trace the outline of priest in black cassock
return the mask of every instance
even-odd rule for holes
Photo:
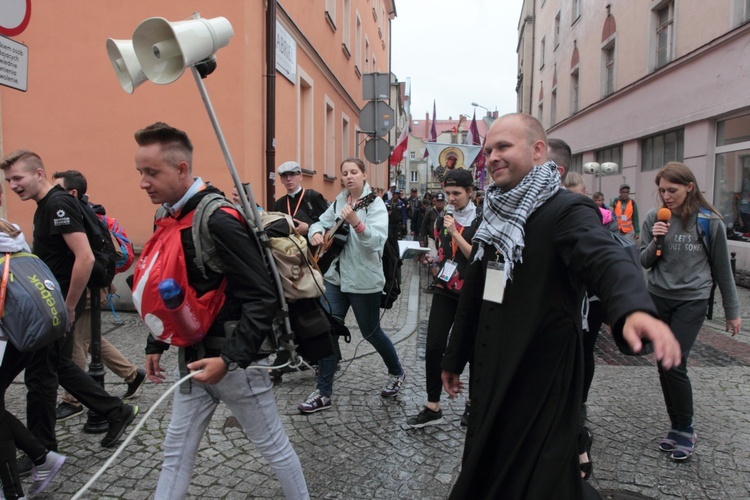
[[[467,433],[461,473],[452,491],[450,499],[565,499],[598,498],[596,491],[581,479],[577,448],[578,422],[582,394],[583,372],[581,321],[581,303],[586,287],[602,298],[615,338],[622,350],[639,352],[646,341],[651,343],[657,358],[667,369],[680,363],[680,348],[669,328],[656,318],[656,310],[645,287],[641,271],[602,225],[597,207],[591,200],[560,188],[560,178],[554,162],[547,161],[546,133],[540,123],[530,115],[510,114],[495,121],[486,137],[487,168],[495,183],[485,195],[484,221],[477,232],[449,344],[442,362],[444,389],[454,397],[461,389],[459,375],[472,354],[472,409]]]

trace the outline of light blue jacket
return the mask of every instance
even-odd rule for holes
[[[334,260],[324,277],[326,281],[339,286],[344,293],[358,293],[362,294],[382,292],[385,282],[382,265],[382,255],[388,232],[388,217],[385,204],[379,196],[366,208],[357,210],[358,217],[365,223],[365,230],[358,234],[350,227],[350,232],[343,249],[338,258]],[[336,199],[320,217],[318,222],[310,226],[308,237],[318,233],[323,233],[332,227],[346,204],[349,193],[349,189],[343,189]],[[366,182],[361,197],[367,196],[372,190]]]

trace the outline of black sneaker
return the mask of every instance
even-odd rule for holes
[[[127,428],[133,421],[138,412],[139,407],[125,404],[123,404],[121,413],[115,418],[109,421],[109,429],[106,435],[101,441],[101,446],[108,448],[114,446],[125,432]]]
[[[127,383],[128,388],[126,392],[122,397],[122,399],[127,399],[135,397],[140,391],[146,379],[146,375],[145,371],[141,369],[137,369],[135,377],[131,382]]]
[[[19,478],[25,478],[30,476],[34,465],[31,459],[27,455],[23,455],[17,462],[17,470]]]
[[[425,406],[424,406],[417,415],[407,419],[407,425],[412,428],[421,428],[430,425],[435,425],[443,422],[443,415],[441,409],[434,411]]]
[[[64,421],[79,415],[83,414],[84,410],[82,405],[77,406],[67,402],[62,402],[57,406],[56,411],[56,421],[59,422]]]

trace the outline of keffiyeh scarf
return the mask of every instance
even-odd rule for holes
[[[555,163],[550,160],[542,165],[534,166],[530,172],[517,186],[505,192],[498,186],[493,186],[487,189],[485,198],[482,221],[474,237],[480,244],[474,261],[482,259],[485,244],[493,245],[503,257],[506,280],[512,280],[513,268],[516,262],[522,262],[522,254],[524,247],[525,225],[528,218],[536,209],[542,205],[560,189],[560,176]]]

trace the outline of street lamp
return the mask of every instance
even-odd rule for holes
[[[479,107],[484,109],[487,111],[488,115],[491,111],[487,108],[475,102],[472,102],[471,105],[475,107]]]

